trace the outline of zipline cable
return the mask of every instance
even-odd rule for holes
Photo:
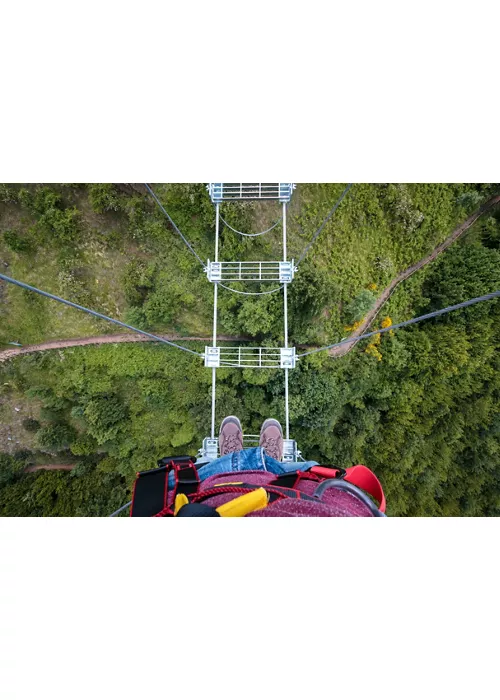
[[[126,508],[132,504],[132,501],[129,501],[129,502],[122,506],[110,515],[107,517],[113,517],[117,515]]]
[[[362,340],[373,336],[379,334],[404,327],[421,321],[426,320],[484,301],[488,301],[500,296],[500,290],[486,295],[479,297],[451,306],[396,324],[358,336],[348,338],[337,343],[299,354],[295,357],[300,358],[312,354]]]
[[[271,227],[264,231],[257,233],[250,234],[241,232],[242,231],[237,230],[230,225],[221,215],[220,218],[225,225],[234,232],[242,236],[247,237],[255,237],[263,235],[271,231],[281,222],[283,217],[281,216]]]
[[[181,237],[189,249],[198,260],[205,269],[205,265],[201,259],[195,251],[189,242],[179,229],[163,206],[158,198],[154,192],[148,184],[144,182],[144,184],[148,191],[154,199],[163,213],[169,221],[176,231]]]
[[[94,316],[128,329],[157,341],[168,345],[197,356],[204,357],[204,355],[188,348],[186,348],[164,338],[136,328],[132,326],[90,309],[52,294],[39,289],[35,287],[2,274],[0,274],[0,279],[4,281],[18,286],[24,289],[34,292],[43,296]]]
[[[303,260],[309,250],[320,234],[327,223],[333,215],[340,204],[351,188],[353,183],[349,183],[331,210],[315,233],[311,241],[306,247],[298,260],[297,265]]]

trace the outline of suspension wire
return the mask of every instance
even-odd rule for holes
[[[302,261],[313,244],[322,231],[325,226],[333,215],[340,204],[351,188],[353,183],[349,183],[333,207],[320,226],[314,234],[312,239],[306,247],[298,260],[297,265]]]
[[[479,297],[426,314],[397,324],[361,335],[345,339],[337,343],[303,353],[297,355],[297,359],[311,354],[338,347],[362,340],[373,336],[379,334],[404,327],[421,321],[426,320],[484,301],[488,301],[500,296],[500,290],[483,296]]]
[[[132,501],[130,501],[118,509],[109,516],[107,517],[113,517],[117,515],[126,508],[132,504]]]
[[[204,357],[204,355],[200,353],[184,347],[162,337],[136,328],[130,325],[100,313],[37,288],[28,284],[9,277],[0,273],[0,279],[4,281],[18,286],[22,288],[39,294],[48,298],[89,314],[96,317],[110,322],[157,341],[168,345],[197,356]]]
[[[148,191],[154,199],[163,213],[176,231],[178,233],[189,249],[198,260],[205,269],[205,265],[201,259],[195,251],[192,246],[174,222],[163,206],[158,198],[151,188],[146,182],[144,184]]]
[[[243,295],[252,296],[265,295],[274,293],[283,289],[285,285],[275,288],[271,290],[260,292],[250,292],[240,291],[231,287],[225,285],[220,282],[218,284],[225,289],[235,293]]]
[[[283,217],[281,216],[271,227],[264,231],[257,233],[250,234],[241,232],[242,231],[237,230],[230,225],[221,215],[220,217],[221,221],[230,229],[234,232],[242,236],[247,237],[255,237],[263,235],[269,232],[275,228],[281,221]]]

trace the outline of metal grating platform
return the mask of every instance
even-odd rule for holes
[[[224,367],[271,369],[275,368],[288,369],[294,369],[296,360],[295,348],[255,348],[242,346],[232,347],[219,347],[205,346],[205,366],[213,368]]]
[[[207,437],[203,439],[202,446],[198,453],[197,464],[213,461],[219,457],[219,451],[218,438],[213,438]],[[297,444],[295,440],[291,439],[283,439],[283,462],[296,462],[301,460],[301,453],[297,448]],[[259,445],[260,435],[245,434],[243,437],[243,446],[245,450]]]
[[[242,261],[212,262],[208,260],[206,270],[208,280],[212,282],[239,281],[257,282],[278,281],[282,283],[290,283],[293,279],[295,269],[293,261]]]
[[[266,200],[273,199],[282,202],[289,202],[296,184],[290,183],[209,183],[207,186],[212,202],[216,203],[225,201],[244,200]]]

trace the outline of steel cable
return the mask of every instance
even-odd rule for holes
[[[179,229],[163,206],[158,198],[154,192],[148,184],[144,183],[148,191],[154,199],[158,206],[185,243],[189,249],[198,260],[205,269],[205,264],[198,255],[193,248],[189,242]]]
[[[297,359],[305,356],[362,340],[373,336],[379,334],[404,327],[421,321],[426,320],[484,301],[488,301],[500,296],[500,290],[490,294],[479,297],[451,306],[396,324],[358,336],[351,337],[336,343],[303,353],[297,355]]]
[[[197,356],[204,357],[204,355],[188,348],[186,348],[164,338],[136,328],[130,325],[75,303],[39,289],[33,286],[9,277],[0,273],[0,279],[4,281],[44,296],[48,298],[89,314],[128,329],[157,341],[168,345]]]

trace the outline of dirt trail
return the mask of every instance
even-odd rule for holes
[[[40,465],[33,465],[26,468],[24,472],[30,473],[35,472],[39,470],[62,470],[69,471],[73,469],[77,464],[42,464]]]
[[[359,342],[356,338],[366,332],[386,302],[399,284],[433,260],[441,253],[457,240],[475,223],[480,216],[500,202],[500,194],[492,197],[450,234],[443,243],[439,244],[431,253],[399,274],[384,290],[377,300],[373,308],[366,317],[360,326],[352,334],[353,342],[336,348],[329,349],[329,355],[339,357],[344,355],[348,352]]]
[[[156,342],[146,336],[129,333],[121,334],[97,336],[92,337],[49,341],[39,344],[29,345],[19,348],[14,348],[0,351],[0,363],[16,356],[35,352],[89,345],[97,345],[109,343],[136,342]],[[175,334],[167,335],[163,335],[157,334],[161,337],[171,341],[203,341],[211,343],[213,338],[188,336],[188,337]],[[221,335],[217,338],[222,341],[245,341],[250,339],[246,337]]]

